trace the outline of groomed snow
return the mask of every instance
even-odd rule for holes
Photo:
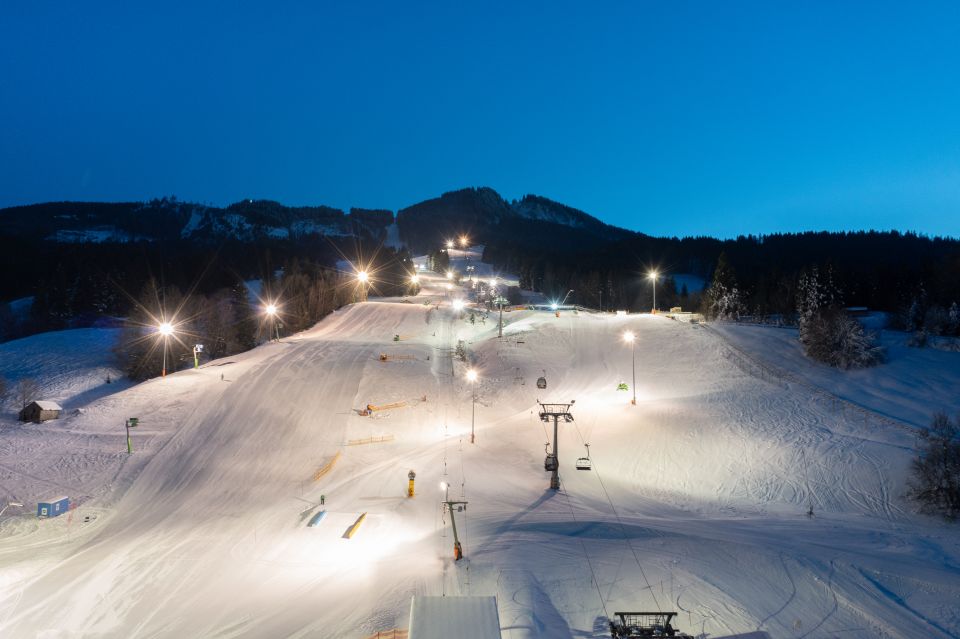
[[[0,523],[0,636],[22,637],[358,637],[408,625],[411,595],[496,595],[503,637],[608,637],[607,620],[616,610],[677,610],[682,629],[706,637],[947,637],[960,635],[960,537],[955,526],[915,514],[903,495],[916,440],[910,429],[880,420],[865,426],[860,413],[839,410],[804,384],[757,376],[737,359],[722,334],[659,317],[513,311],[506,314],[505,338],[497,340],[494,315],[472,323],[455,316],[440,278],[426,273],[420,298],[360,303],[340,310],[307,332],[201,367],[147,382],[91,403],[83,413],[43,425],[5,425],[0,435],[0,489],[30,509],[38,499],[62,492],[80,505],[70,515],[42,521],[9,509]],[[536,414],[536,400],[575,401],[575,422],[559,426],[562,491],[549,491],[543,460],[547,430]],[[470,503],[456,518],[466,559],[454,563],[449,517],[440,510],[442,480],[452,497]],[[616,384],[631,381],[631,351],[619,338],[628,329],[636,332],[637,406]],[[476,444],[470,444],[472,388],[464,378],[468,365],[477,369]],[[134,415],[142,420],[133,433],[134,454],[126,455],[123,422]],[[590,442],[593,471],[572,469]],[[323,494],[328,514],[318,526],[307,528]],[[742,337],[739,349],[787,348]],[[358,409],[395,402],[407,404],[362,417]],[[467,344],[469,364],[452,358],[458,338]],[[407,498],[407,471],[416,470],[416,497]],[[344,533],[367,513],[351,540]],[[534,380],[543,374],[549,386],[539,391]],[[816,517],[803,516],[811,502]]]

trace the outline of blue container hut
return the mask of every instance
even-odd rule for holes
[[[54,517],[61,515],[69,510],[69,497],[63,496],[49,500],[38,502],[37,511],[37,516],[41,518]]]

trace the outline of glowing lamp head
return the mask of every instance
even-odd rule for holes
[[[465,306],[465,301],[461,299],[455,299],[452,303],[453,309],[457,311],[463,310]]]
[[[477,380],[478,376],[477,372],[475,370],[471,369],[467,371],[466,376],[467,380],[471,382],[475,382]]]
[[[446,247],[447,249],[451,249],[454,248],[454,243],[452,240],[448,240],[446,243]]]
[[[166,337],[172,335],[174,331],[172,324],[168,322],[164,322],[159,325],[158,330],[160,334]]]
[[[276,315],[277,311],[277,306],[274,304],[268,304],[265,308],[265,312],[269,315],[274,316],[272,315]]]
[[[461,247],[466,247],[468,244],[468,237],[464,235],[459,238],[459,240]]]
[[[554,302],[550,304],[550,308],[555,311],[558,310],[559,306],[558,303]]]
[[[489,279],[489,286],[492,288],[497,286],[497,279],[496,277]]]
[[[446,273],[446,278],[449,279],[453,279],[454,275],[453,271],[452,270],[448,270]]]
[[[631,331],[627,331],[623,334],[623,338],[624,342],[629,343],[633,343],[635,340],[635,334]]]
[[[415,274],[411,276],[411,283],[415,284],[419,284],[419,276]]]
[[[357,280],[361,283],[367,283],[369,280],[369,274],[365,271],[360,271],[356,273]]]
[[[650,271],[648,274],[648,278],[651,280],[656,280],[658,277],[658,272],[656,271]]]

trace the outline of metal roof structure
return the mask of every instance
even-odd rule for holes
[[[411,602],[409,639],[502,639],[496,597],[492,596],[413,596]]]

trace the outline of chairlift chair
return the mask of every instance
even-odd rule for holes
[[[558,469],[558,464],[556,455],[549,453],[546,456],[544,464],[545,471],[551,472]]]
[[[576,462],[575,466],[577,470],[583,470],[588,471],[592,470],[592,462],[589,455],[589,444],[585,444],[587,451],[587,456],[578,458]]]
[[[537,381],[537,385],[538,389],[546,389],[547,385],[547,383],[545,377],[541,376],[542,377],[539,377]]]

